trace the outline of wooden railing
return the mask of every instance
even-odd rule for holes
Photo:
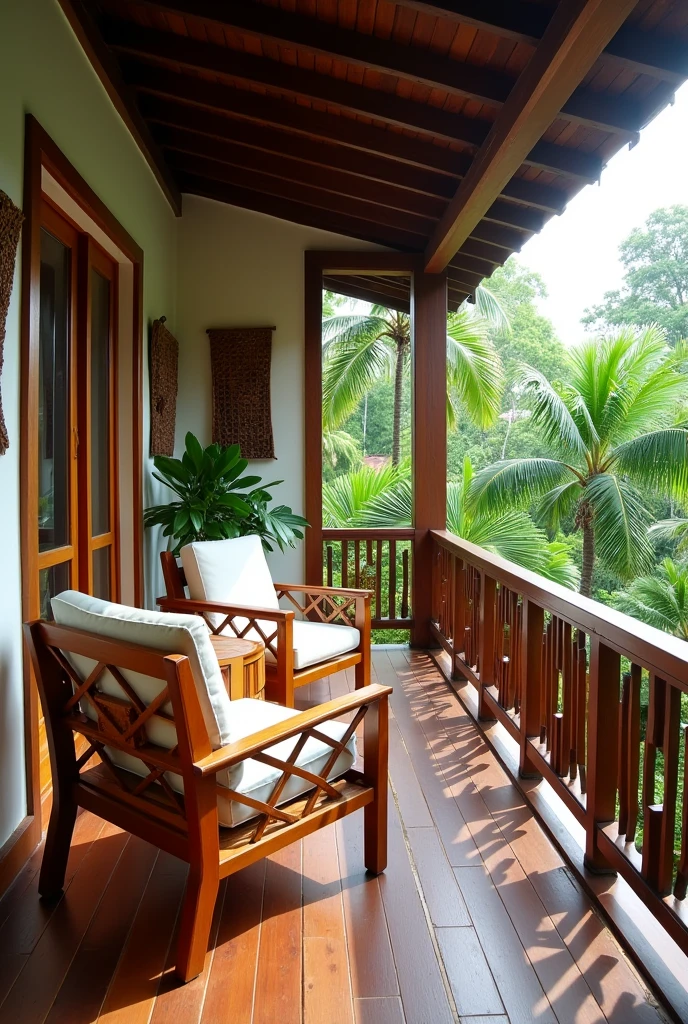
[[[688,644],[523,569],[445,531],[434,531],[432,633],[451,658],[452,674],[468,679],[477,689],[479,718],[498,720],[519,744],[519,775],[543,775],[586,831],[585,864],[597,871],[616,871],[628,882],[684,952],[688,953],[688,775]]]
[[[373,591],[372,608],[372,629],[410,629],[413,623],[411,563],[414,531],[411,527],[390,529],[323,529],[323,578],[328,586],[354,587]]]

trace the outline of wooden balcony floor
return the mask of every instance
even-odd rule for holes
[[[185,880],[185,865],[85,813],[78,818],[64,897],[54,907],[43,906],[37,897],[38,850],[0,905],[0,1020],[5,1024],[88,1024],[96,1020],[110,1024],[445,1024],[555,1024],[660,1022],[665,1019],[462,708],[426,655],[396,649],[375,651],[374,668],[380,682],[393,683],[390,766],[392,788],[389,867],[381,878],[368,878],[362,868],[362,815],[355,815],[222,883],[205,972],[185,987],[176,984],[169,968],[176,919]],[[354,684],[342,674],[299,692],[304,705],[337,696]]]

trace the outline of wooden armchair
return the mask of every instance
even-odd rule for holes
[[[354,666],[356,689],[370,683],[371,591],[273,583],[257,536],[237,540],[195,543],[182,550],[183,567],[169,551],[160,553],[167,596],[157,599],[162,611],[202,615],[213,634],[225,633],[262,640],[266,649],[266,695],[268,700],[293,708],[296,688]],[[281,610],[278,602],[285,597],[296,610]]]
[[[77,808],[84,808],[187,862],[190,866],[179,931],[176,973],[185,983],[202,972],[219,880],[359,808],[365,808],[365,865],[376,874],[386,867],[387,737],[387,687],[370,686],[302,713],[252,699],[230,702],[212,665],[213,653],[207,632],[197,618],[146,612],[143,625],[112,615],[118,607],[69,591],[53,602],[54,613],[65,621],[95,624],[99,632],[39,621],[25,625],[25,635],[38,682],[46,722],[54,789],[54,796],[39,883],[41,896],[54,898],[62,888]],[[364,771],[353,769],[355,732],[364,721]],[[237,716],[245,723],[247,711],[256,716],[254,731],[237,731]],[[85,736],[89,748],[77,759],[73,734]],[[145,646],[117,638],[122,632],[149,639]],[[266,774],[262,790],[255,787],[256,769]],[[172,642],[182,650],[174,653],[160,649]],[[237,818],[234,827],[220,826]]]

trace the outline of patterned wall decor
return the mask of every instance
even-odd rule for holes
[[[7,194],[0,190],[0,379],[2,374],[4,345],[6,330],[6,323],[14,274],[17,247],[24,217],[20,209],[16,207]],[[4,455],[10,445],[2,408],[2,399],[0,393],[0,455]]]
[[[275,459],[271,416],[270,383],[271,352],[273,327],[253,328],[212,328],[207,331],[210,339],[213,405],[213,441],[223,444],[240,444],[243,457],[250,459]]]
[[[172,456],[174,451],[175,433],[176,405],[178,385],[178,342],[165,326],[165,316],[153,322],[151,343],[150,364],[151,423],[150,454]]]

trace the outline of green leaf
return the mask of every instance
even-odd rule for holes
[[[185,439],[185,444],[186,452],[191,460],[197,472],[201,471],[204,459],[204,451],[199,441],[192,432],[187,432]]]
[[[515,507],[526,508],[545,496],[549,491],[565,483],[570,483],[575,475],[568,466],[558,460],[539,458],[503,460],[476,472],[471,489],[471,501],[479,509],[504,510]]]
[[[599,474],[591,479],[585,489],[585,499],[589,501],[593,509],[593,523],[596,556],[621,578],[628,578],[643,572],[651,566],[654,555],[647,534],[649,516],[643,499],[628,483],[610,474]]]
[[[175,515],[174,524],[174,531],[175,535],[179,535],[188,527],[189,519],[189,513],[187,509],[183,508]]]

